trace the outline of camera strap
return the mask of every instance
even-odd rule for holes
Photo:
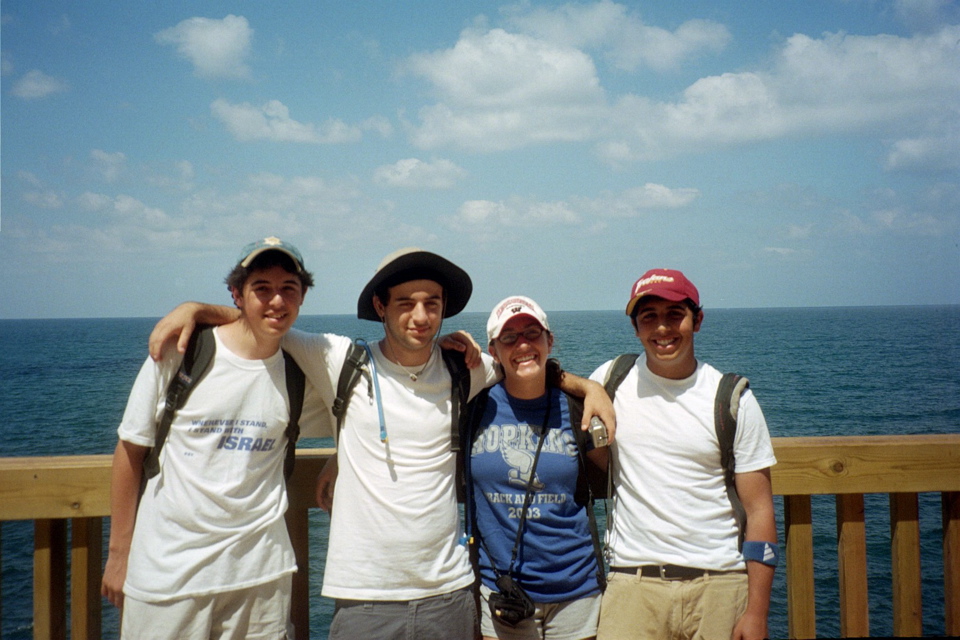
[[[509,567],[506,573],[512,576],[524,528],[528,508],[533,496],[536,469],[544,442],[546,440],[549,429],[549,420],[552,403],[551,389],[547,388],[547,405],[545,411],[539,439],[529,476],[523,505],[513,548]],[[503,573],[498,570],[493,561],[493,557],[485,544],[481,533],[480,541],[484,546],[490,559],[492,568],[498,579]]]

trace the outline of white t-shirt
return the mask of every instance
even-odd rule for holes
[[[616,392],[614,403],[617,420],[616,440],[612,448],[616,497],[607,536],[608,547],[612,553],[611,565],[627,567],[655,564],[671,564],[716,570],[742,569],[746,566],[737,548],[738,531],[724,483],[714,419],[714,401],[722,374],[707,363],[699,363],[694,375],[682,380],[665,379],[650,372],[642,353]],[[741,399],[734,448],[737,473],[761,470],[776,463],[765,419],[753,394],[748,390]],[[602,383],[612,361],[597,369],[590,378]]]
[[[156,602],[240,589],[268,582],[297,569],[284,518],[288,503],[282,471],[287,439],[284,434],[289,417],[283,356],[280,352],[264,360],[247,360],[236,355],[222,343],[215,329],[216,355],[209,371],[194,389],[183,408],[177,412],[160,455],[160,474],[149,480],[139,506],[128,563],[124,593],[141,601]],[[154,445],[156,426],[163,409],[168,384],[183,358],[171,347],[158,364],[147,358],[135,382],[118,433],[121,439],[147,448]],[[301,424],[302,437],[331,436],[330,422],[324,419],[317,389],[307,381]]]
[[[474,579],[466,548],[459,543],[461,532],[455,492],[455,456],[451,449],[451,379],[438,348],[413,382],[405,370],[386,359],[375,342],[372,347],[387,437],[382,442],[375,388],[362,376],[353,391],[338,442],[339,473],[336,484],[322,596],[356,600],[410,600],[443,594],[471,585]],[[320,335],[291,331],[282,343],[326,397],[326,406],[332,406],[336,385],[351,339],[328,334]],[[471,370],[471,396],[495,381],[496,373],[488,356],[483,366]]]

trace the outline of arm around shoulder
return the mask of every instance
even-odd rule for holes
[[[197,324],[205,324],[220,325],[229,323],[239,318],[240,314],[238,309],[231,307],[194,302],[185,302],[176,307],[156,324],[150,335],[148,344],[150,356],[158,362],[161,358],[164,344],[169,340],[177,338],[177,348],[180,353],[184,353],[194,330]]]

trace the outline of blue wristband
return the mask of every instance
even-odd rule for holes
[[[775,543],[760,541],[746,541],[743,543],[742,554],[745,560],[758,562],[766,565],[775,567],[778,563],[780,554],[779,546]]]

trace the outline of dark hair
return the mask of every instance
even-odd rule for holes
[[[287,254],[281,251],[274,250],[272,251],[265,251],[257,256],[246,268],[238,263],[226,277],[224,281],[230,290],[242,291],[243,287],[250,276],[254,271],[268,269],[278,265],[289,273],[299,277],[304,294],[314,283],[312,274],[306,270],[298,271],[295,261]]]
[[[647,297],[655,298],[659,296],[646,296],[637,301],[631,312],[630,318],[632,326],[636,329],[637,327],[637,317],[641,308],[641,302]],[[691,310],[695,318],[702,310],[702,306],[698,306],[692,299],[686,298],[681,302]]]

